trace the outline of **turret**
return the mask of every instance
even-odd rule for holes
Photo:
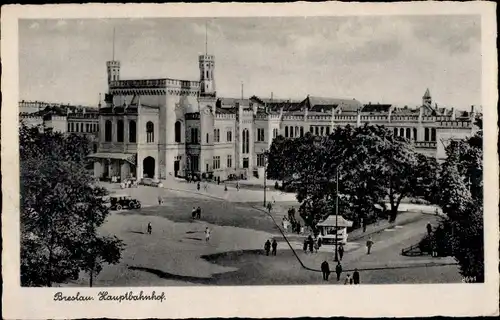
[[[423,97],[422,98],[422,105],[427,107],[432,108],[432,98],[429,90],[428,88],[425,92]]]
[[[200,96],[216,96],[216,91],[214,78],[215,60],[215,56],[206,54],[205,55],[199,55],[200,82]]]
[[[112,81],[116,81],[120,80],[120,62],[118,61],[113,61],[107,61],[106,64],[107,68],[108,84],[109,85]]]

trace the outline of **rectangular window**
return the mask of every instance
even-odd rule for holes
[[[324,129],[323,125],[320,129],[320,135],[323,136],[324,134]]]
[[[219,141],[220,143],[220,129],[214,129],[214,142],[218,143]]]
[[[215,170],[220,169],[220,156],[214,156],[213,159],[213,169]]]
[[[330,134],[330,127],[327,126],[326,129],[326,135],[329,136]]]
[[[229,129],[226,133],[226,138],[227,142],[232,142],[232,131],[230,130]]]
[[[227,168],[232,168],[232,155],[227,155]]]
[[[67,131],[70,132],[71,132],[70,127],[71,129],[70,124],[69,122],[67,125]]]
[[[264,167],[265,165],[265,155],[263,154],[257,154],[257,166],[260,167]]]
[[[310,126],[310,133],[314,133],[314,127],[312,126]]]
[[[197,144],[199,143],[198,136],[198,129],[196,128],[191,128],[191,143],[193,144]]]
[[[258,128],[257,131],[257,141],[259,142],[263,142],[264,140],[264,129],[262,128]]]
[[[249,158],[247,157],[245,158],[243,158],[243,168],[249,168]]]
[[[90,132],[90,124],[87,123],[85,127],[86,127],[86,132]]]
[[[429,128],[425,128],[425,134],[424,139],[425,141],[429,141],[430,140],[429,133]]]

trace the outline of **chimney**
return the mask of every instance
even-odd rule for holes
[[[470,112],[471,114],[475,112],[475,108],[474,105],[471,105],[471,109]]]
[[[451,120],[454,120],[452,121],[456,120],[456,115],[454,107],[452,107],[451,110]]]
[[[391,118],[393,109],[393,106],[391,105],[388,110],[388,120],[389,124],[391,122]]]
[[[279,112],[279,116],[281,120],[283,116],[283,107],[281,107]]]

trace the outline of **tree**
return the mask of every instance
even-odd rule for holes
[[[107,193],[105,189],[95,185],[94,180],[84,169],[86,152],[85,141],[74,137],[51,132],[41,132],[36,128],[29,128],[21,124],[20,131],[21,232],[21,285],[26,286],[50,286],[54,283],[61,283],[77,278],[80,270],[97,274],[102,268],[102,263],[118,263],[123,249],[123,243],[115,237],[103,237],[98,234],[98,227],[103,224],[109,212],[102,199]]]
[[[446,217],[442,223],[444,229],[448,231],[445,235],[447,241],[452,244],[452,254],[459,263],[462,276],[474,282],[484,282],[484,253],[483,210],[483,170],[482,131],[467,140],[453,141],[446,148],[447,158],[443,166],[439,185],[442,191],[438,201]]]

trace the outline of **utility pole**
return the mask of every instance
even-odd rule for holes
[[[336,174],[336,204],[335,223],[335,254],[334,261],[339,261],[338,256],[338,213],[339,215],[338,208],[338,182],[339,184],[338,177],[338,169],[337,167]]]

